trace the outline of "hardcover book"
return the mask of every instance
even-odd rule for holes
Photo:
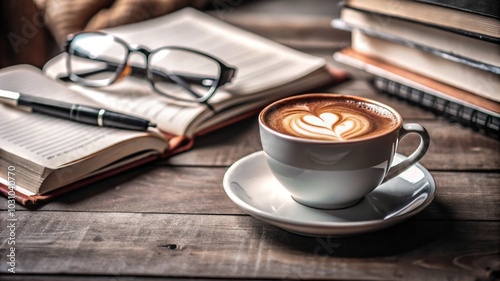
[[[445,7],[464,11],[477,14],[495,18],[500,19],[500,1],[478,0],[415,0],[417,1]]]
[[[349,0],[345,3],[348,7],[368,12],[376,13],[382,15],[413,21],[418,23],[425,24],[455,32],[483,40],[499,44],[500,40],[500,22],[497,18],[467,11],[463,9],[458,9],[443,5],[434,5],[423,2],[407,0]],[[492,4],[485,6],[497,7],[499,5]],[[492,3],[498,1],[488,1]],[[495,13],[494,10],[489,13]]]
[[[391,64],[434,79],[439,81],[489,99],[493,101],[500,102],[500,73],[494,71],[497,67],[491,71],[485,70],[459,62],[446,59],[425,51],[379,38],[371,36],[357,30],[353,30],[352,35],[352,48],[358,52],[373,57]]]
[[[418,49],[443,59],[449,60],[467,65],[494,73],[500,74],[500,48],[498,44],[473,38],[424,24],[410,21],[352,9],[345,7],[341,9],[341,18],[332,20],[332,27],[348,31],[357,30],[367,35],[409,47]]]

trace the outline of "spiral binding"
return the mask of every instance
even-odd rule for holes
[[[461,104],[451,100],[436,96],[431,94],[385,78],[376,76],[372,81],[373,88],[390,95],[395,96],[434,113],[435,115],[443,117],[450,121],[459,123],[474,130],[481,131],[487,135],[495,138],[500,139],[500,116],[491,114],[476,108],[469,107],[465,104]]]

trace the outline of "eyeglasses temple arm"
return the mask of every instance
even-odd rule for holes
[[[231,82],[234,77],[236,74],[237,69],[235,67],[225,66],[227,65],[222,65],[221,68],[221,75],[218,86],[226,85],[224,84]]]

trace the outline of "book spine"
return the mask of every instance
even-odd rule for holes
[[[498,19],[500,19],[499,10],[500,12],[500,2],[493,0],[416,0],[416,1],[435,5],[442,6],[448,8],[455,9],[486,16]]]
[[[498,66],[479,61],[456,54],[452,52],[448,52],[426,45],[413,41],[401,38],[385,33],[365,28],[352,25],[346,22],[341,19],[336,19],[332,21],[332,26],[338,29],[349,31],[358,30],[364,34],[398,44],[417,49],[424,52],[431,54],[444,59],[465,65],[486,71],[496,74],[500,74],[500,66]]]
[[[347,8],[361,12],[367,13],[381,18],[381,20],[386,20],[392,17],[401,20],[403,20],[427,26],[433,28],[439,29],[450,32],[476,39],[496,44],[500,44],[500,38],[493,36],[472,31],[471,30],[448,27],[441,25],[435,24],[428,22],[411,19],[403,16],[390,15],[379,12],[375,12],[370,10],[363,9],[347,4],[342,7]]]
[[[477,109],[440,97],[431,94],[388,79],[376,75],[372,81],[372,85],[379,91],[405,100],[414,105],[430,111],[439,116],[442,116],[450,121],[457,122],[467,127],[480,131],[493,138],[500,139],[500,117],[492,115]]]

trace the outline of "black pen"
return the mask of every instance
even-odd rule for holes
[[[67,103],[33,96],[12,91],[0,90],[0,103],[8,104],[30,110],[31,111],[78,122],[103,127],[108,127],[131,130],[144,131],[151,127],[156,127],[156,125],[148,120],[129,115],[100,108],[83,105]]]

